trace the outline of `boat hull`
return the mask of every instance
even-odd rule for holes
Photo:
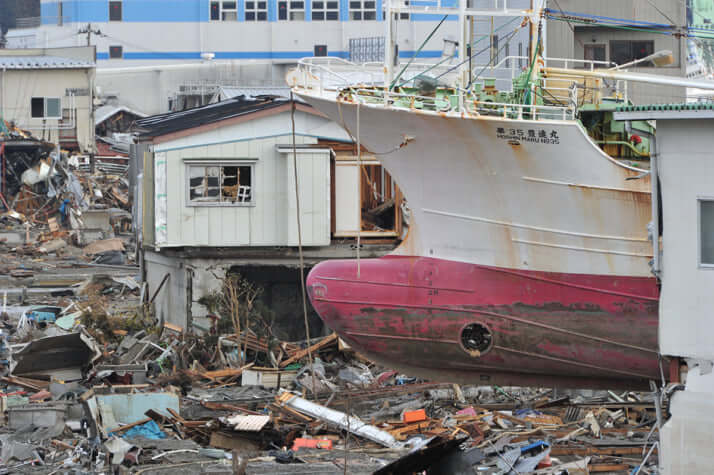
[[[648,379],[658,379],[657,332],[658,289],[654,278],[564,274],[506,269],[423,257],[387,256],[378,259],[325,261],[313,268],[306,282],[311,302],[323,320],[356,350],[384,364],[436,380],[486,384],[553,385],[572,387],[646,387]],[[474,351],[464,340],[464,330],[475,325],[490,331],[490,342],[484,351]]]
[[[297,90],[302,98],[343,126],[380,160],[404,193],[412,215],[408,236],[394,254],[378,260],[326,262],[315,267],[308,278],[312,303],[326,324],[362,353],[375,360],[409,373],[439,380],[524,385],[555,385],[573,387],[647,387],[647,379],[658,378],[657,332],[658,290],[649,265],[653,251],[646,231],[651,217],[650,183],[647,173],[609,157],[592,142],[578,122],[571,120],[527,120],[388,107],[381,104],[362,104]],[[466,345],[472,332],[482,340],[475,351]]]

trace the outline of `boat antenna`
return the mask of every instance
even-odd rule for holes
[[[390,84],[389,89],[391,91],[402,75],[411,64],[427,43],[434,35],[447,18],[449,15],[445,15],[432,31],[426,38],[419,47],[414,53],[405,66],[401,69],[397,75]],[[389,14],[391,17],[391,10]],[[388,20],[391,21],[391,18]]]

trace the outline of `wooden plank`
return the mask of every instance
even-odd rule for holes
[[[199,374],[208,378],[209,379],[222,378],[230,376],[235,377],[240,376],[244,370],[248,369],[254,366],[254,363],[251,363],[240,368],[229,368],[218,370],[203,372]]]
[[[123,432],[133,427],[145,424],[146,423],[152,421],[152,418],[148,417],[147,418],[128,424],[125,425],[115,429],[110,430],[107,432],[114,434],[118,433]]]
[[[314,353],[334,342],[337,341],[337,333],[332,333],[331,335],[303,350],[298,351],[294,355],[280,363],[279,366],[283,368],[299,360],[308,355],[308,350],[312,353]]]
[[[629,471],[631,467],[630,465],[622,464],[589,464],[588,469],[590,473],[599,472],[610,472],[625,471]]]
[[[576,447],[562,447],[554,446],[551,450],[551,455],[557,456],[562,455],[574,455],[578,456],[599,455],[633,455],[637,454],[641,456],[642,451],[642,447]],[[653,450],[656,454],[657,449]]]

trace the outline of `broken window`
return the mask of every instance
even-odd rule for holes
[[[714,266],[714,200],[709,200],[699,199],[699,211],[700,257],[700,264],[703,266]]]
[[[245,21],[267,21],[267,1],[245,1]]]
[[[188,168],[189,205],[253,205],[253,164],[221,164],[199,165],[190,164]]]

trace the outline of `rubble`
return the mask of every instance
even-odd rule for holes
[[[269,323],[250,305],[260,290],[229,276],[220,292],[198,299],[211,313],[212,326],[204,329],[156,321],[151,304],[170,274],[149,294],[133,261],[129,186],[126,178],[113,169],[92,173],[74,166],[82,161],[9,126],[4,156],[9,179],[2,195],[0,245],[3,304],[0,320],[0,473],[110,472],[163,473],[169,471],[225,473],[491,473],[628,473],[637,468],[656,473],[658,425],[655,397],[650,393],[568,392],[552,389],[430,383],[373,363],[352,350],[334,334],[309,341],[282,341],[274,337]],[[243,294],[230,287],[241,284]]]

